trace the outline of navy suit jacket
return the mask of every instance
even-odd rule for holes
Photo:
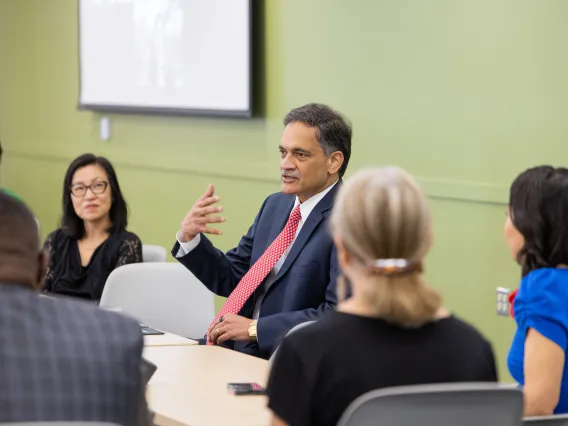
[[[262,300],[257,327],[258,342],[228,342],[233,349],[264,358],[269,358],[289,330],[297,324],[319,318],[327,309],[333,309],[336,304],[336,279],[339,272],[336,250],[328,229],[328,220],[336,193],[341,182],[338,182],[314,208],[303,225],[274,281]],[[177,259],[184,265],[209,289],[219,296],[228,297],[248,270],[259,258],[284,228],[295,202],[295,196],[277,193],[268,197],[264,202],[253,224],[236,248],[224,253],[214,247],[210,240],[203,235],[199,244],[193,251]],[[264,287],[263,282],[245,304],[239,315],[252,318],[254,306]],[[174,258],[180,248],[177,242],[172,251]]]

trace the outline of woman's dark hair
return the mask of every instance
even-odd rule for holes
[[[64,180],[62,206],[63,204],[63,214],[61,222],[61,229],[69,236],[79,239],[83,237],[85,231],[83,221],[75,212],[71,198],[71,187],[73,176],[78,169],[91,165],[99,165],[106,171],[112,195],[111,206],[109,214],[112,225],[108,232],[113,232],[119,230],[124,230],[127,226],[127,206],[122,194],[120,188],[116,174],[112,165],[106,158],[87,153],[80,156],[73,161],[68,168]]]
[[[525,240],[524,245],[518,253],[517,260],[522,266],[522,272],[523,276],[536,269],[549,267],[554,268],[562,264],[568,265],[568,169],[548,166],[539,166],[527,170],[519,175],[512,184],[510,191],[509,209],[512,222],[516,229],[521,233]]]

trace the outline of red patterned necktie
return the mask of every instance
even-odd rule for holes
[[[215,318],[211,325],[218,321],[219,318],[229,313],[237,314],[242,308],[247,300],[263,281],[286,250],[290,245],[294,238],[301,218],[300,204],[293,209],[287,222],[284,228],[278,236],[242,278],[230,295],[222,308]],[[211,344],[207,338],[207,345]]]

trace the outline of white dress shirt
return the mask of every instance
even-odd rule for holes
[[[301,216],[296,233],[293,240],[286,250],[276,263],[273,268],[269,273],[264,283],[264,288],[262,293],[256,302],[253,313],[253,319],[258,320],[261,306],[264,296],[274,281],[278,273],[285,261],[303,225],[314,208],[337,183],[337,180],[336,182],[321,192],[313,196],[301,204],[297,196],[296,198],[293,209],[299,204]],[[200,237],[199,233],[192,241],[182,243],[180,240],[180,230],[176,236],[177,240],[180,245],[180,247],[176,255],[177,258],[181,257],[187,254],[197,247],[200,242]]]

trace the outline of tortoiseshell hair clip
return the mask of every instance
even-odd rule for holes
[[[376,275],[393,276],[407,274],[417,272],[422,272],[422,264],[419,262],[410,261],[405,259],[379,259],[370,263],[368,267],[371,272]]]

